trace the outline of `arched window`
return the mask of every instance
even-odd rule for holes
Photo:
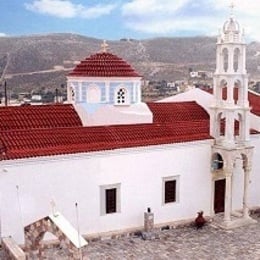
[[[225,136],[225,130],[226,120],[223,116],[223,113],[222,112],[218,114],[217,117],[217,125],[218,137]]]
[[[214,153],[212,156],[212,158],[211,167],[213,171],[222,169],[224,165],[224,162],[222,156],[218,153]]]
[[[240,51],[237,47],[234,52],[234,61],[233,66],[234,72],[237,72],[239,69],[239,63]]]
[[[227,81],[223,79],[224,80],[221,80],[220,84],[222,93],[221,94],[221,99],[223,100],[227,100]]]
[[[241,95],[242,95],[241,82],[240,80],[236,80],[234,83],[233,96],[235,103],[236,105],[238,101],[238,100],[242,98]]]
[[[234,130],[235,136],[237,136],[240,140],[242,137],[241,128],[242,120],[242,116],[239,112],[237,120],[235,120],[234,126]]]
[[[123,88],[125,87],[121,87],[116,90],[115,104],[124,105],[124,104],[128,104],[128,96],[127,89]]]
[[[70,86],[69,91],[69,97],[71,101],[75,101],[75,91],[74,87]]]
[[[225,50],[224,48],[222,52],[223,58],[223,68],[224,72],[227,72],[228,68],[228,64],[229,66],[228,61],[228,54],[229,56],[228,51],[225,47]]]

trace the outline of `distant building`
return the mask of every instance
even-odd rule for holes
[[[33,94],[31,97],[31,101],[35,102],[39,102],[42,101],[42,96],[39,94]]]
[[[169,82],[171,83],[167,83],[167,87],[171,89],[172,90],[176,90],[174,91],[178,92],[180,91],[180,87],[178,86],[179,85],[174,82]]]
[[[213,73],[209,71],[192,71],[190,72],[190,76],[191,78],[206,79],[212,79],[213,77]]]

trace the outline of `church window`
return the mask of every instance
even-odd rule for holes
[[[222,169],[224,165],[224,162],[222,156],[218,153],[214,153],[212,156],[212,158],[211,167],[213,171]]]
[[[240,51],[237,47],[234,52],[234,62],[233,66],[234,68],[234,72],[238,72],[239,68],[239,64],[240,60],[239,59],[240,55]]]
[[[239,113],[238,116],[238,120],[235,121],[235,127],[234,131],[235,135],[236,136],[240,139],[243,139],[242,127],[241,126],[243,121],[243,117],[242,114]]]
[[[178,202],[179,198],[179,177],[177,176],[173,176],[175,177],[169,177],[163,178],[163,204],[174,203],[174,202]]]
[[[106,199],[106,214],[113,213],[117,212],[116,211],[116,192],[117,192],[116,188],[111,188],[113,189],[106,189],[106,195],[105,193]]]
[[[70,87],[70,95],[71,101],[75,101],[75,91],[73,87]]]
[[[234,84],[233,93],[233,98],[236,105],[239,99],[241,100],[242,97],[241,96],[242,93],[241,84],[240,80],[236,80]]]
[[[165,203],[175,202],[176,200],[176,180],[168,180],[170,181],[165,181]]]
[[[224,137],[226,134],[226,118],[221,118],[220,121],[220,126],[219,124],[220,130],[220,136]]]
[[[221,99],[223,100],[227,100],[227,93],[228,95],[227,90],[227,84],[226,80],[222,80],[220,83],[221,89]]]
[[[117,89],[116,95],[115,99],[116,97],[115,103],[118,104],[123,105],[128,103],[127,96],[127,90],[124,88],[121,88]]]
[[[100,186],[101,208],[101,215],[116,213],[120,212],[120,184],[115,184],[113,185],[108,185]]]
[[[227,72],[229,64],[228,63],[228,56],[229,54],[227,49],[225,48],[222,53],[223,57],[223,68],[224,72]]]

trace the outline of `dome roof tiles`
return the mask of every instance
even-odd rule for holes
[[[92,55],[79,63],[69,75],[69,76],[84,77],[141,77],[127,62],[115,55],[108,52],[97,53]]]

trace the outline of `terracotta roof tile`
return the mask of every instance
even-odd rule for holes
[[[183,121],[204,120],[209,120],[209,116],[205,110],[194,101],[186,102],[176,102],[162,103],[164,102],[156,103],[149,103],[147,104],[149,107],[153,114],[153,120],[155,123],[158,122],[171,122],[173,123],[177,121]]]
[[[0,109],[0,115],[10,122],[0,125],[0,159],[6,160],[30,157],[77,153],[144,146],[176,143],[207,139],[211,138],[209,135],[209,120],[208,115],[199,105],[194,102],[184,102],[182,103],[149,103],[150,108],[154,114],[154,123],[148,124],[123,125],[91,127],[82,127],[81,123],[72,106],[66,106],[62,105],[58,106],[34,107],[21,107]],[[10,116],[12,120],[7,117]]]
[[[75,67],[73,71],[69,73],[69,76],[88,77],[141,77],[127,62],[115,55],[107,52],[97,53],[89,57],[82,61]]]
[[[250,105],[252,108],[251,112],[258,116],[260,116],[260,95],[253,94],[252,92],[247,93],[249,94],[249,101]]]
[[[145,124],[129,125],[98,127],[78,127],[62,128],[48,129],[16,130],[2,131],[0,140],[2,155],[2,159],[15,159],[19,158],[41,156],[59,154],[64,154],[86,152],[134,147],[143,146],[176,143],[198,140],[210,139],[209,132],[209,121],[202,120],[191,122],[181,122],[174,124]]]
[[[72,105],[38,105],[36,106],[20,106],[0,107],[0,131],[4,130],[15,129],[21,129],[44,128],[69,127],[82,126],[81,121],[77,114]]]

